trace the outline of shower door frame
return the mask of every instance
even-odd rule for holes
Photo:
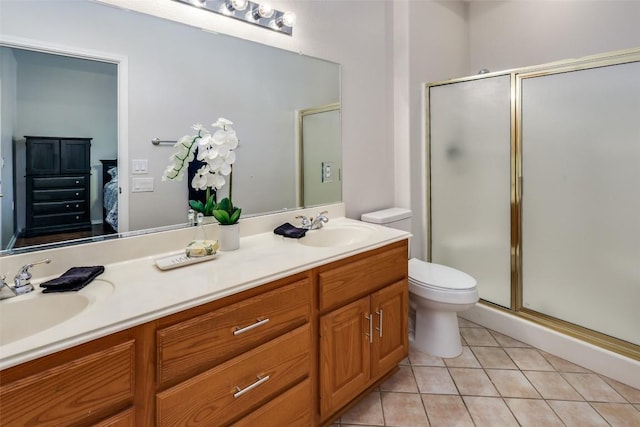
[[[481,303],[552,329],[559,332],[590,343],[636,360],[640,360],[640,346],[600,332],[557,318],[523,306],[522,245],[522,193],[523,189],[522,156],[522,83],[525,79],[629,63],[640,62],[640,48],[612,52],[571,60],[561,61],[540,65],[472,76],[425,84],[425,118],[426,162],[425,166],[426,176],[426,195],[427,235],[425,246],[427,261],[432,261],[432,239],[431,160],[430,88],[435,87],[506,75],[510,76],[510,194],[510,278],[510,307],[506,307],[481,299]]]

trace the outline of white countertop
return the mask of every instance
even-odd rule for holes
[[[372,232],[363,240],[348,245],[329,247],[313,247],[302,244],[296,239],[290,239],[275,235],[271,230],[242,237],[239,250],[229,252],[219,251],[214,260],[162,272],[154,265],[154,259],[167,254],[161,253],[105,264],[105,272],[96,279],[99,285],[90,284],[82,291],[89,295],[99,289],[97,300],[78,314],[67,320],[35,334],[0,346],[0,369],[6,368],[177,312],[218,299],[349,256],[409,238],[410,234],[406,232],[344,218],[332,218],[324,229],[353,225],[370,228]],[[11,303],[27,296],[20,296],[0,302],[0,311],[4,303]],[[19,325],[29,319],[26,313],[23,320],[2,319]],[[45,298],[56,294],[46,294],[36,291],[37,295],[30,297]],[[113,250],[118,248],[104,246],[103,251]],[[308,233],[322,233],[322,229]]]

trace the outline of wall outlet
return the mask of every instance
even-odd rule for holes
[[[134,174],[144,174],[148,173],[148,160],[146,159],[135,159],[133,160],[132,161],[132,169],[131,173]]]
[[[132,178],[132,192],[154,192],[154,181],[152,177],[147,178]]]

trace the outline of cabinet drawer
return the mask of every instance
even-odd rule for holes
[[[81,213],[85,210],[86,202],[84,201],[62,201],[58,202],[48,202],[34,203],[32,206],[32,213],[35,215],[56,214],[63,213]]]
[[[44,189],[67,188],[78,188],[76,187],[84,188],[86,180],[86,177],[82,176],[78,176],[74,177],[57,177],[37,178],[33,178],[32,181],[33,189]]]
[[[164,385],[168,381],[185,378],[231,358],[309,321],[311,306],[311,290],[307,278],[194,318],[157,331],[158,357],[158,377],[160,384]]]
[[[321,310],[331,309],[342,305],[352,300],[368,294],[384,286],[407,277],[408,265],[408,254],[406,241],[403,245],[384,250],[369,257],[320,272],[318,276],[319,286],[319,305]]]
[[[280,427],[284,426],[291,427],[307,427],[312,425],[311,418],[311,381],[307,379],[293,387],[234,424],[233,427]]]
[[[307,324],[199,375],[158,394],[156,399],[157,417],[157,426],[211,426],[223,425],[259,407],[269,399],[278,395],[291,386],[309,375],[311,357],[310,353],[311,339],[310,328]]]
[[[34,190],[32,198],[33,202],[46,202],[53,201],[76,200],[85,200],[86,194],[86,190],[83,188],[78,188],[76,189],[62,189],[40,190]]]
[[[87,214],[84,212],[76,212],[74,213],[65,214],[61,214],[43,215],[33,216],[30,226],[33,227],[39,227],[52,226],[74,224],[79,224],[87,222],[88,220]]]
[[[3,425],[12,426],[62,426],[86,424],[89,418],[100,412],[107,414],[114,409],[133,403],[134,385],[134,341],[132,340],[44,371],[40,373],[0,386],[0,411]],[[32,402],[26,411],[24,402]]]

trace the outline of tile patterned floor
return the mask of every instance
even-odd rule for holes
[[[528,426],[539,427],[566,426],[570,427],[613,426],[640,427],[640,391],[561,359],[508,337],[460,318],[460,330],[463,342],[463,352],[459,357],[450,359],[437,358],[411,349],[408,358],[403,361],[398,372],[335,422],[333,426],[460,427],[474,426],[479,427]]]

